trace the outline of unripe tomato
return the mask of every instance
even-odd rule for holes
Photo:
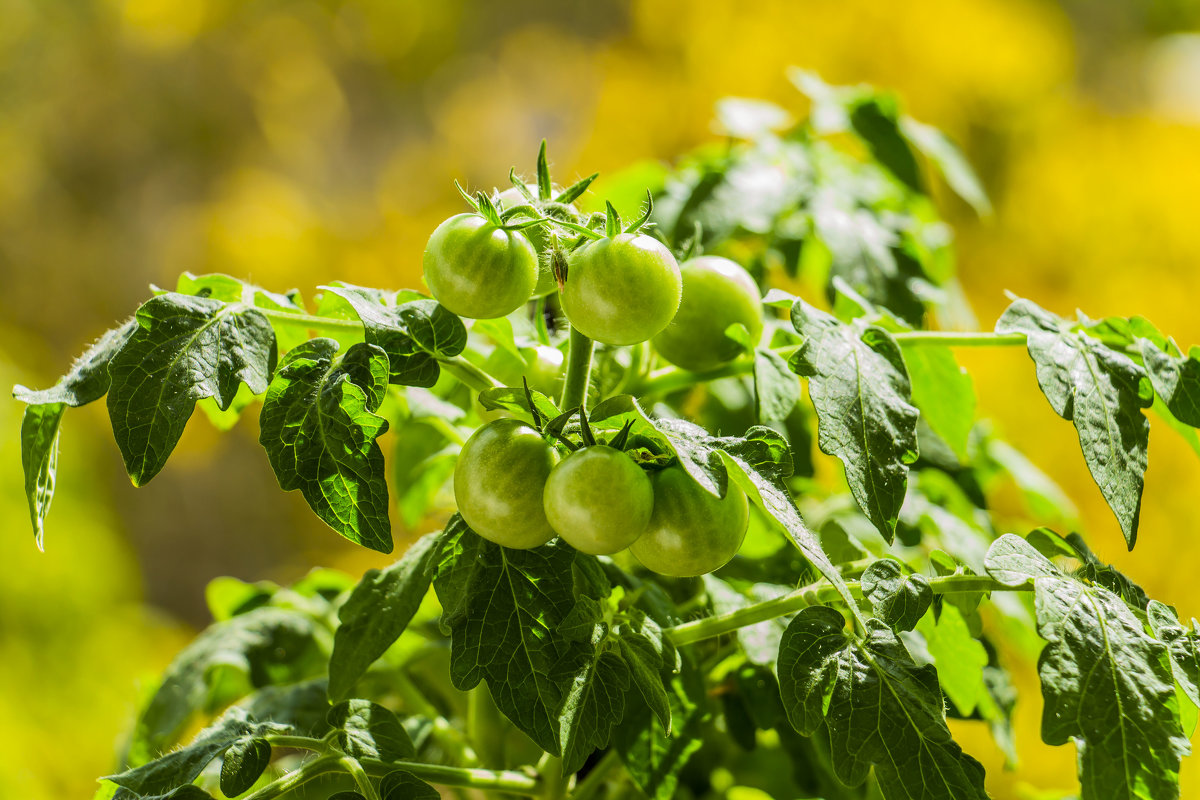
[[[465,213],[448,218],[433,231],[425,250],[423,260],[424,277],[433,296],[450,311],[464,317],[482,319],[502,317],[514,311],[528,300],[538,279],[538,256],[532,244],[521,232],[505,230],[492,224],[479,214]]]
[[[597,555],[615,554],[632,544],[645,529],[652,513],[653,493],[650,481],[643,470],[625,453],[603,444],[576,450],[555,467],[545,485],[544,504],[546,518],[561,538],[581,552]]]
[[[761,296],[756,284],[746,271],[734,261],[718,256],[701,256],[687,261],[680,267],[682,278],[682,299],[677,313],[671,323],[653,339],[652,345],[664,359],[684,369],[702,371],[713,369],[736,358],[742,351],[742,347],[724,333],[733,324],[741,324],[749,331],[751,342],[757,342],[762,335],[763,319]]]
[[[570,254],[566,284],[561,293],[562,307],[572,326],[591,339],[611,345],[631,345],[650,339],[666,327],[680,306],[681,278],[678,263],[665,245],[648,235],[625,233],[588,242]]]
[[[745,493],[731,482],[724,498],[717,498],[704,489],[680,465],[676,464],[655,474],[651,479],[654,492],[653,512],[646,530],[630,547],[631,552],[643,566],[656,573],[677,577],[692,577],[712,572],[727,563],[739,551],[747,530],[749,505]]]
[[[459,512],[470,527],[483,537],[505,547],[527,549],[546,543],[555,535],[543,509],[543,492],[548,477],[559,460],[556,452],[536,430],[517,419],[498,419],[480,427],[464,444],[454,471],[454,490]]]

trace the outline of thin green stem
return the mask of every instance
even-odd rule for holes
[[[615,750],[609,750],[595,765],[587,774],[585,778],[579,783],[569,797],[569,800],[591,800],[602,787],[613,770],[621,766],[620,758]]]
[[[309,750],[317,752],[323,752],[326,748],[326,744],[323,740],[302,736],[280,735],[273,734],[265,737],[272,746],[277,747]]]
[[[594,341],[572,327],[570,334],[569,346],[564,386],[560,406],[564,410],[582,406],[586,403],[594,345]]]
[[[713,370],[698,373],[674,367],[669,367],[654,371],[636,387],[635,393],[639,396],[663,395],[682,389],[691,387],[703,382],[750,373],[753,369],[753,359],[739,359]]]
[[[380,800],[379,794],[374,785],[358,760],[347,756],[340,759],[340,765],[352,776],[362,795],[368,800]]]
[[[360,763],[369,775],[380,777],[398,769],[406,771],[428,782],[445,786],[471,788],[487,791],[498,791],[527,796],[538,796],[543,790],[542,782],[536,777],[521,771],[459,768],[410,761],[386,762],[370,759],[360,759]]]
[[[486,372],[472,364],[460,355],[455,357],[439,359],[439,364],[449,373],[464,384],[477,391],[483,391],[491,388],[495,388],[501,385],[498,381]]]
[[[243,800],[270,800],[285,795],[305,783],[323,775],[341,771],[340,756],[331,754],[314,759],[304,763],[298,768],[284,775],[243,798]]]
[[[289,312],[264,308],[256,308],[257,311],[277,324],[316,330],[364,330],[361,321],[349,319],[327,317]]]
[[[537,768],[538,773],[542,781],[542,789],[539,796],[545,800],[562,800],[566,795],[569,783],[571,779],[571,774],[564,774],[563,769],[562,759],[546,753],[540,761]]]
[[[964,347],[1025,346],[1027,338],[1024,333],[964,332],[948,331],[909,331],[893,333],[892,337],[903,346],[920,346],[924,345]]]
[[[782,596],[743,607],[728,613],[696,620],[669,628],[666,632],[676,646],[712,638],[772,619],[794,613],[807,606],[822,604],[838,599],[839,595],[835,587],[822,581],[802,587]],[[1032,586],[1026,585],[1015,587],[1006,586],[987,576],[969,575],[953,575],[932,578],[928,581],[935,594],[946,594],[999,591],[1032,591]],[[860,582],[847,582],[847,586],[856,597],[861,596],[862,591]]]

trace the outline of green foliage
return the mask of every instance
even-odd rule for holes
[[[634,474],[678,466],[697,492],[745,492],[753,506],[741,553],[712,575],[676,580],[639,567],[628,553],[599,558],[572,549],[567,535],[530,549],[505,548],[479,536],[454,512],[441,532],[416,539],[397,562],[353,580],[325,570],[288,587],[218,578],[206,594],[215,622],[180,653],[142,705],[123,759],[98,798],[309,797],[434,800],[441,785],[509,796],[719,798],[738,793],[848,800],[986,797],[984,768],[954,740],[946,716],[985,727],[1014,763],[1012,667],[1040,652],[1044,743],[1076,745],[1082,798],[1177,799],[1179,767],[1200,705],[1200,630],[1096,555],[1079,533],[1060,535],[1038,524],[1075,521],[1071,502],[1033,463],[977,418],[975,388],[951,348],[1025,346],[1053,411],[1076,426],[1083,457],[1132,549],[1136,540],[1152,408],[1200,451],[1200,360],[1140,317],[1068,320],[1018,298],[989,333],[932,329],[964,316],[946,231],[929,199],[936,173],[981,213],[989,202],[963,158],[943,135],[905,115],[896,97],[865,87],[833,87],[798,71],[791,78],[812,102],[808,118],[758,100],[723,101],[717,122],[734,140],[687,155],[673,171],[639,168],[621,192],[620,207],[584,196],[592,177],[559,191],[551,181],[544,142],[532,185],[511,174],[516,194],[466,198],[493,225],[530,232],[561,285],[570,285],[569,256],[590,241],[634,229],[687,257],[705,249],[736,258],[764,288],[781,269],[809,300],[774,289],[764,296],[765,336],[729,327],[744,353],[703,374],[665,365],[650,342],[618,347],[587,340],[551,289],[505,318],[466,322],[422,293],[330,284],[314,305],[222,275],[182,275],[174,293],[157,290],[131,321],[103,335],[50,390],[13,392],[26,406],[20,442],[30,516],[39,547],[55,488],[57,451],[64,410],[106,397],[116,441],[136,485],[161,471],[198,402],[225,429],[262,396],[258,439],[283,490],[299,490],[318,517],[347,539],[385,554],[393,549],[390,500],[408,529],[450,511],[445,499],[462,443],[486,418],[517,416],[559,457],[600,444],[625,452]],[[845,484],[814,479],[813,442],[841,462]],[[1018,488],[1024,507],[1006,513],[993,501],[1006,485]],[[550,353],[556,374],[538,374],[537,353]],[[390,434],[390,474],[380,437]]]

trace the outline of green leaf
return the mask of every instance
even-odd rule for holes
[[[766,349],[757,349],[754,354],[754,378],[757,420],[764,424],[781,424],[790,414],[800,400],[801,392],[799,382],[793,372],[789,369],[786,361],[774,351]]]
[[[972,379],[959,365],[948,347],[921,347],[910,347],[902,354],[911,385],[912,401],[933,430],[947,443],[962,462],[967,462],[969,458],[967,450],[968,438],[974,423],[976,403],[976,396]]]
[[[298,735],[320,738],[329,730],[327,715],[329,707],[326,678],[322,677],[279,686],[269,685],[258,689],[239,704],[252,718],[269,720],[291,726]]]
[[[229,407],[243,382],[257,395],[265,392],[276,362],[276,339],[269,320],[257,310],[240,304],[227,304],[212,299],[169,293],[149,299],[136,313],[138,328],[110,361],[107,371],[111,380],[107,401],[114,434],[133,485],[142,486],[161,470],[180,437],[198,399],[211,396],[222,410]]]
[[[910,144],[917,148],[941,173],[952,190],[982,216],[991,215],[992,208],[986,193],[970,164],[951,140],[935,127],[921,123],[905,115],[899,119],[900,131]]]
[[[263,686],[290,683],[324,673],[326,656],[319,640],[320,632],[311,617],[298,611],[266,606],[258,608],[211,626],[180,652],[164,673],[162,683],[140,714],[127,758],[130,763],[143,763],[176,741],[197,714],[213,712]]]
[[[244,736],[233,743],[225,752],[220,775],[220,790],[228,797],[235,797],[247,791],[254,785],[270,763],[272,752],[271,745],[265,739],[248,736]]]
[[[925,614],[933,599],[933,590],[927,579],[918,574],[907,574],[902,564],[894,559],[884,558],[870,564],[862,576],[861,585],[864,594],[882,620],[899,631],[911,631]]]
[[[707,714],[707,701],[703,676],[697,668],[685,660],[683,670],[668,678],[667,690],[673,727],[669,734],[656,715],[647,705],[632,704],[613,736],[614,748],[618,753],[632,781],[652,800],[671,800],[675,797],[680,775],[692,757],[703,745],[702,726]]]
[[[1156,638],[1167,646],[1175,680],[1187,698],[1195,705],[1200,707],[1200,633],[1195,619],[1190,629],[1186,629],[1179,623],[1173,610],[1164,604],[1157,601],[1151,601],[1146,609],[1151,628]]]
[[[1027,350],[1035,363],[1039,386],[1057,414],[1075,425],[1086,464],[1119,523],[1130,550],[1136,544],[1149,436],[1149,424],[1141,410],[1151,405],[1154,397],[1144,369],[1128,358],[1028,300],[1016,299],[996,324],[997,333],[1024,332],[1027,336]]]
[[[945,720],[941,690],[933,666],[918,667],[891,629],[878,620],[868,620],[863,640],[847,634],[842,614],[826,606],[802,608],[790,624],[781,645],[778,667],[782,699],[792,726],[807,736],[823,730],[822,738],[828,737],[833,769],[840,781],[852,787],[864,783],[873,767],[885,800],[986,800],[983,768],[953,741]]]
[[[395,770],[385,775],[381,780],[379,786],[379,792],[380,800],[440,800],[441,794],[432,786],[418,778],[411,773],[403,770]]]
[[[629,670],[632,684],[637,688],[643,699],[667,734],[671,733],[672,723],[669,699],[661,674],[665,670],[672,671],[677,655],[659,624],[637,608],[632,608],[626,612],[628,619],[618,626],[613,637]]]
[[[1193,354],[1185,357],[1175,352],[1166,352],[1149,339],[1138,339],[1144,365],[1155,392],[1162,399],[1173,416],[1181,422],[1194,428],[1200,426],[1200,361]]]
[[[409,418],[395,426],[391,463],[396,506],[404,526],[409,529],[415,528],[436,503],[439,495],[452,476],[460,449],[459,445],[448,440],[443,430],[420,418]]]
[[[366,343],[380,347],[388,356],[390,367],[390,383],[402,385],[429,387],[435,384],[440,373],[437,359],[458,356],[467,344],[467,333],[462,321],[435,301],[426,299],[414,300],[397,306],[383,304],[384,297],[371,291],[343,285],[321,287],[346,301],[354,310],[364,325]]]
[[[561,756],[560,712],[568,689],[559,682],[563,663],[580,664],[590,660],[591,646],[559,635],[559,629],[575,606],[573,564],[578,556],[574,549],[558,540],[530,550],[511,550],[489,542],[471,531],[458,515],[454,516],[442,536],[432,583],[443,608],[443,627],[451,633],[450,676],[456,688],[467,692],[485,679],[499,709],[521,730],[546,751]]]
[[[914,191],[924,194],[925,190],[917,162],[906,138],[900,131],[901,119],[897,100],[889,95],[879,94],[864,97],[849,107],[849,119],[852,129],[866,144],[875,160],[884,166],[898,179]]]
[[[860,507],[889,543],[894,539],[899,510],[906,492],[908,465],[917,459],[916,425],[919,413],[911,404],[909,380],[899,348],[889,334],[879,328],[844,325],[828,314],[798,300],[791,310],[794,328],[805,338],[802,347],[791,357],[790,368],[809,379],[809,393],[818,416],[818,444],[823,453],[837,456],[843,463],[849,488]]]
[[[1038,662],[1044,702],[1042,737],[1047,744],[1060,745],[1074,739],[1079,756],[1078,767],[1083,800],[1120,797],[1153,800],[1178,797],[1178,775],[1181,759],[1190,749],[1180,727],[1180,712],[1167,645],[1153,638],[1120,597],[1102,586],[1083,582],[1066,575],[1020,538],[1008,533],[995,542],[987,560],[989,575],[1008,585],[1034,582],[1038,633],[1048,643]]]
[[[21,453],[25,482],[25,490],[36,543],[39,550],[44,550],[44,521],[52,502],[55,486],[61,420],[66,408],[64,403],[28,405],[24,412],[21,430]]]
[[[214,800],[210,794],[194,784],[186,784],[168,792],[149,795],[140,794],[124,788],[117,788],[110,800]],[[109,786],[114,785],[108,782]]]
[[[590,645],[591,656],[581,665],[574,659],[564,660],[550,679],[567,688],[561,711],[559,739],[562,743],[562,769],[564,774],[574,773],[582,767],[592,752],[608,746],[614,726],[620,722],[626,711],[625,697],[631,681],[631,669],[618,651],[608,650],[602,646],[608,637],[608,625],[603,620],[600,606],[594,599],[582,596],[557,632],[568,639]]]
[[[540,415],[542,420],[552,420],[561,414],[553,400],[546,395],[536,390],[529,390],[527,395],[525,388],[491,388],[479,393],[479,399],[484,408],[490,410],[503,410],[515,412],[531,420],[533,411]],[[531,412],[530,397],[533,403]]]
[[[375,759],[388,762],[412,758],[416,751],[408,734],[395,713],[383,706],[364,699],[351,699],[339,703],[330,708],[327,719],[331,727],[337,730],[336,739],[337,746],[350,756],[357,759]]]
[[[13,390],[13,398],[30,405],[42,405],[60,403],[73,407],[78,407],[100,399],[108,391],[110,382],[108,369],[113,356],[125,345],[139,327],[137,320],[132,320],[106,332],[76,360],[66,374],[52,388],[38,391],[18,385]]]
[[[329,698],[335,702],[348,698],[358,680],[367,670],[396,640],[405,629],[420,605],[430,586],[430,570],[437,553],[437,537],[429,534],[415,542],[400,560],[383,571],[369,570],[339,610],[340,624],[335,635],[334,647],[329,666]]]
[[[139,794],[163,793],[193,782],[207,765],[244,737],[258,738],[268,733],[288,733],[289,728],[271,723],[255,723],[241,709],[234,708],[211,726],[201,731],[193,741],[186,746],[172,751],[155,760],[138,767],[102,778]]]
[[[935,620],[932,614],[922,618],[916,629],[924,636],[928,651],[934,662],[942,689],[961,716],[970,717],[982,702],[987,691],[983,672],[988,663],[988,655],[982,643],[973,636],[964,615],[956,605],[945,602]]]
[[[385,397],[389,363],[383,351],[374,345],[360,343],[349,348],[341,359],[334,359],[338,344],[330,339],[314,339],[288,352],[270,384],[260,417],[260,440],[282,489],[289,491],[299,489],[312,509],[327,524],[347,539],[387,554],[392,548],[384,458],[376,439],[386,431],[389,423],[374,412]]]

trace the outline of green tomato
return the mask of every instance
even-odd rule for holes
[[[517,419],[499,419],[480,427],[465,443],[457,461],[454,474],[454,490],[459,512],[470,527],[486,539],[506,547],[526,549],[544,544],[556,535],[543,510],[543,491],[549,476],[559,460],[557,453],[532,427]]]
[[[751,341],[757,343],[763,331],[763,313],[760,293],[756,284],[746,271],[734,261],[717,256],[701,256],[689,260],[680,266],[682,278],[682,300],[673,321],[651,342],[662,357],[676,366],[693,371],[711,370],[733,360],[744,351],[742,346],[725,334],[730,325],[741,324],[748,330]]]
[[[424,278],[434,297],[449,310],[460,316],[479,319],[498,318],[513,312],[528,300],[538,279],[538,257],[533,245],[523,234],[494,226],[478,213],[463,213],[447,219],[434,230],[425,249],[423,260]]]
[[[623,233],[616,236],[588,242],[569,255],[566,283],[561,293],[561,305],[572,326],[591,339],[611,345],[631,345],[650,339],[666,327],[678,310],[681,294],[681,279],[679,267],[673,255],[661,242],[647,235]]]
[[[545,515],[556,532],[577,550],[594,555],[606,555],[622,551],[641,535],[650,519],[653,505],[653,488],[644,471],[625,453],[603,444],[576,450],[555,467],[545,485],[544,500]]]
[[[677,464],[657,472],[652,479],[654,494],[653,512],[646,531],[630,547],[631,552],[643,566],[656,573],[677,577],[692,577],[712,572],[727,563],[739,551],[747,530],[749,509],[746,494],[731,482],[724,498],[717,498],[704,489],[681,466]]]

